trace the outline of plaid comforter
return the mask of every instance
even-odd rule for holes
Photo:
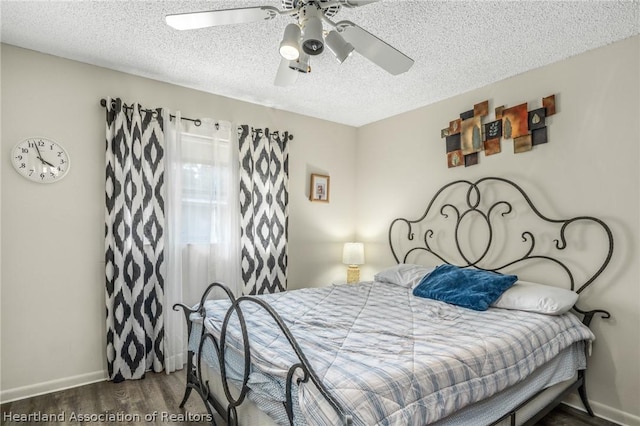
[[[355,425],[424,425],[437,421],[468,405],[486,398],[520,381],[574,342],[594,339],[593,333],[572,314],[552,316],[493,308],[480,312],[413,296],[410,289],[385,283],[373,282],[327,288],[298,290],[262,296],[282,317],[324,385],[352,417]],[[252,369],[257,394],[265,394],[258,384],[271,377],[281,390],[289,368],[298,361],[288,342],[266,311],[253,303],[243,303],[242,308],[251,339]],[[302,425],[337,425],[342,421],[310,382],[300,384],[298,395]],[[217,338],[229,301],[208,301],[205,327]],[[238,341],[239,332],[231,326],[226,335],[231,342]],[[284,400],[283,391],[273,399]]]

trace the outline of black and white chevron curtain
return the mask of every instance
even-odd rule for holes
[[[142,378],[146,370],[161,371],[164,365],[163,341],[164,335],[163,310],[165,265],[164,260],[164,203],[163,194],[164,175],[163,120],[160,108],[152,113],[141,111],[138,103],[126,108],[120,99],[106,99],[106,180],[105,241],[107,319],[107,357],[109,378],[116,382],[124,380]]]
[[[281,134],[277,132],[269,133],[268,129],[253,129],[246,125],[238,127],[239,137],[241,233],[241,263],[242,267],[243,293],[252,295],[277,292],[286,290],[288,261],[287,252],[288,226],[288,141],[293,137],[286,132]]]

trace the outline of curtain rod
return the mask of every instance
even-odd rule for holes
[[[199,119],[194,119],[183,117],[180,118],[183,120],[185,120],[193,122],[196,126],[200,126],[203,122]],[[102,98],[100,101],[101,106],[106,108],[107,104],[106,99]],[[143,109],[141,110],[147,113],[155,113],[155,111],[153,110],[147,109]],[[131,106],[127,106],[127,105],[123,103],[123,107],[126,109],[133,109],[133,107]],[[170,119],[174,119],[175,115],[170,114]],[[218,123],[215,123],[216,128],[218,127]],[[115,103],[115,100],[112,100],[112,104]]]
[[[251,130],[252,134],[256,134],[260,137],[264,130],[264,135],[269,138],[272,135],[279,137],[280,133],[278,130],[271,132],[270,133],[269,128],[261,129],[263,128],[255,128],[251,127]],[[287,140],[293,140],[293,135],[289,134],[288,131],[284,131],[286,132],[283,132],[283,137]]]
[[[196,126],[200,126],[203,122],[199,119],[193,119],[185,117],[181,117],[181,119],[193,122]],[[265,136],[269,137],[273,135],[279,136],[279,131],[269,132],[268,128],[264,129]],[[283,136],[289,140],[293,140],[294,136],[284,131]],[[148,109],[141,109],[143,112],[155,114],[156,111]],[[102,98],[100,101],[100,105],[106,108],[106,99]],[[254,129],[252,126],[251,131],[253,132],[257,132],[258,134],[262,133],[263,129]],[[123,107],[126,109],[132,109],[134,108],[123,103]],[[218,129],[219,124],[217,121],[215,124],[216,129]],[[174,119],[175,115],[170,114],[170,119]],[[115,103],[115,100],[112,100],[112,103]]]

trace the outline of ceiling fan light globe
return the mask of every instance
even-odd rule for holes
[[[302,45],[303,51],[309,55],[318,55],[322,53],[324,49],[323,32],[322,23],[318,17],[312,16],[305,21],[303,30]]]
[[[284,33],[279,49],[280,55],[284,58],[288,60],[297,60],[300,54],[299,44],[301,33],[300,27],[297,24],[293,23],[286,26]]]
[[[303,52],[300,55],[298,59],[290,62],[288,67],[301,73],[308,73],[312,70],[309,63],[311,57]]]
[[[346,59],[353,53],[354,47],[350,43],[346,42],[342,36],[336,31],[332,30],[326,35],[325,40],[326,44],[329,49],[335,56],[338,62],[341,63]]]
[[[297,60],[300,54],[299,50],[296,47],[287,45],[281,45],[279,50],[280,54],[283,58],[291,61],[292,60]]]
[[[304,42],[303,43],[302,47],[304,52],[310,55],[317,55],[321,54],[324,50],[324,44],[322,41],[316,40],[308,40]]]

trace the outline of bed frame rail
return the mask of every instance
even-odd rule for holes
[[[229,426],[238,426],[237,408],[243,403],[250,389],[248,383],[251,370],[251,344],[242,305],[254,304],[265,310],[277,325],[300,361],[290,366],[287,374],[285,410],[290,424],[294,425],[293,398],[293,384],[306,383],[310,380],[331,407],[336,411],[344,426],[352,426],[352,416],[346,412],[320,380],[294,337],[278,313],[266,302],[256,297],[246,296],[235,298],[229,289],[222,283],[211,283],[204,293],[198,306],[194,309],[182,304],[174,304],[174,310],[182,310],[186,318],[189,337],[192,330],[191,315],[197,313],[204,320],[206,316],[205,303],[214,287],[223,289],[231,304],[225,315],[219,339],[207,331],[203,324],[198,351],[196,354],[190,351],[188,357],[186,390],[179,408],[183,408],[193,389],[203,400],[212,419],[214,409]],[[244,363],[242,383],[239,395],[235,396],[231,392],[225,359],[227,344],[227,331],[230,320],[235,316],[239,322],[242,336],[242,346],[244,357]],[[202,378],[203,349],[207,341],[211,342],[216,352],[226,402],[220,401],[210,392],[207,381]]]

